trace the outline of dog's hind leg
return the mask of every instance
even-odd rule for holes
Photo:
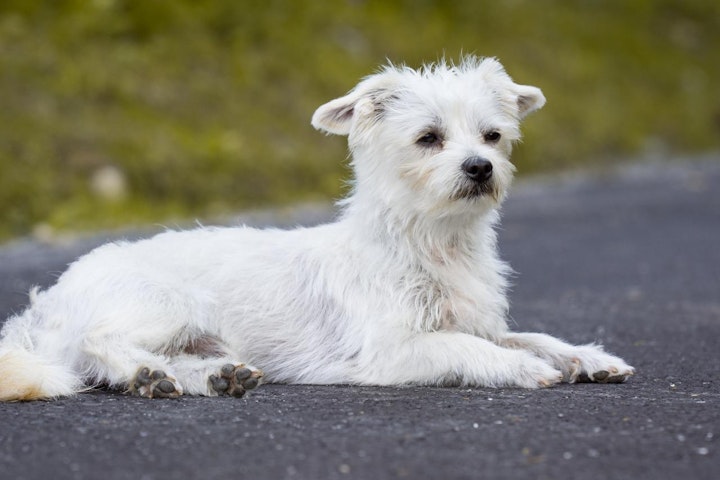
[[[563,372],[564,381],[571,383],[580,382],[621,383],[634,373],[634,368],[628,365],[620,358],[605,352],[601,346],[592,344],[578,346],[569,344],[549,335],[538,333],[512,333],[508,332],[498,343],[503,347],[525,350],[545,360]]]
[[[183,352],[165,355],[156,354],[132,344],[126,339],[96,335],[87,337],[83,344],[85,371],[89,372],[88,377],[95,379],[97,383],[105,383],[112,387],[126,388],[132,394],[150,398],[175,398],[183,394],[214,396],[227,395],[239,397],[258,386],[263,375],[261,371],[240,361],[226,351],[218,341],[210,350],[200,351],[212,342],[202,338],[191,343]]]
[[[112,388],[122,388],[133,394],[149,398],[175,398],[183,394],[183,387],[177,380],[165,356],[151,352],[135,344],[128,339],[117,336],[96,333],[85,338],[82,343],[82,356],[81,365],[85,375],[91,383],[104,384]]]

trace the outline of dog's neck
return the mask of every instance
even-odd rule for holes
[[[376,248],[385,259],[379,265],[392,265],[382,275],[397,275],[388,279],[398,285],[396,301],[410,306],[407,311],[417,313],[406,318],[410,327],[417,331],[456,330],[492,337],[496,329],[502,326],[493,322],[501,322],[507,310],[505,297],[504,264],[497,259],[495,226],[499,216],[496,210],[436,218],[426,215],[409,215],[378,204],[369,209],[367,199],[355,204],[351,198],[344,202],[345,210],[341,219],[353,237],[361,237],[367,241],[359,243]],[[481,310],[477,298],[464,294],[467,290],[485,292],[479,297],[495,299],[484,303]],[[485,328],[487,321],[480,321],[478,315],[493,320],[491,329]],[[363,253],[374,254],[372,249],[364,248]]]
[[[388,206],[376,202],[373,208],[367,208],[369,201],[356,201],[352,196],[343,202],[344,208],[343,221],[350,223],[355,233],[394,251],[394,255],[400,260],[422,267],[428,267],[454,263],[471,265],[477,256],[491,254],[495,252],[496,238],[494,227],[500,217],[496,209],[485,212],[475,212],[469,211],[461,215],[435,216],[399,212]]]

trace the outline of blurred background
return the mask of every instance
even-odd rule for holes
[[[323,136],[308,123],[315,107],[348,91],[360,79],[388,60],[413,66],[445,56],[456,59],[461,52],[498,57],[516,81],[541,87],[549,101],[544,110],[525,121],[524,140],[513,156],[521,174],[714,151],[720,148],[720,2],[713,0],[545,0],[438,0],[275,1],[271,0],[1,0],[0,5],[0,242],[26,235],[46,236],[61,232],[213,218],[248,208],[333,200],[343,195],[348,175],[345,138]]]

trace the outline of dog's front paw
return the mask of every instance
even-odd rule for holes
[[[631,376],[635,374],[635,369],[620,358],[603,351],[602,347],[594,345],[588,345],[579,348],[576,356],[571,359],[575,367],[568,381],[580,383],[621,383]]]
[[[517,374],[511,383],[511,386],[517,386],[523,388],[533,389],[549,387],[559,383],[563,380],[563,373],[555,368],[545,361],[533,355],[529,354],[523,352],[519,369]]]
[[[177,384],[175,379],[169,376],[162,370],[151,370],[146,367],[142,367],[138,372],[129,389],[130,393],[147,398],[176,398],[182,395],[182,390]]]
[[[212,390],[219,395],[229,395],[237,397],[241,397],[249,390],[257,388],[263,375],[262,371],[249,368],[244,364],[237,365],[227,364],[222,367],[219,375],[210,375],[208,382]]]
[[[610,366],[607,370],[603,369],[592,372],[580,372],[575,381],[578,383],[622,383],[629,377],[633,375],[635,371],[633,367],[627,366],[621,369],[615,366]]]

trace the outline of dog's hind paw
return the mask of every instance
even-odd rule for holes
[[[263,372],[259,370],[254,370],[243,364],[236,365],[230,364],[225,364],[221,369],[219,375],[210,375],[208,381],[212,390],[221,396],[226,395],[237,397],[241,397],[249,390],[255,389],[259,385],[260,381],[263,376]]]
[[[169,376],[162,370],[151,370],[146,367],[142,367],[138,372],[129,389],[132,394],[147,398],[177,398],[182,394],[182,390],[178,386],[175,379]]]

